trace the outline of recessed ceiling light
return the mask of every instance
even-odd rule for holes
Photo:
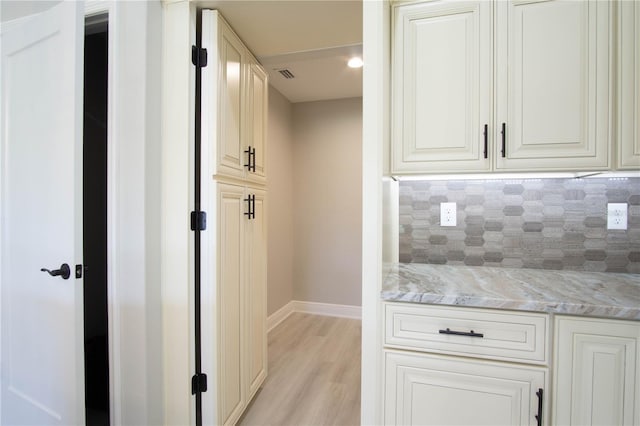
[[[350,59],[349,58],[348,65],[349,67],[354,68],[359,68],[363,66],[363,62],[361,58],[359,57],[354,57]]]

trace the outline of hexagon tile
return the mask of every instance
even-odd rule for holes
[[[640,274],[640,178],[594,178],[578,179],[459,180],[453,181],[400,181],[400,262],[476,265],[632,273]],[[606,230],[607,202],[628,203],[628,230]],[[457,202],[457,227],[440,227],[439,211],[441,202]]]

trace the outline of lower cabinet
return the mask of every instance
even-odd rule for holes
[[[640,426],[640,321],[591,318],[582,316],[555,315],[514,311],[419,304],[384,302],[384,370],[384,424],[391,425],[628,425]],[[551,352],[554,362],[550,369]]]
[[[547,368],[520,366],[497,362],[424,354],[417,354],[385,351],[386,377],[385,402],[385,424],[394,425],[537,425],[536,416],[540,416],[542,423],[546,424],[544,404],[546,397],[544,391],[547,387]]]
[[[563,425],[640,425],[640,322],[558,316],[555,320],[556,332],[554,353],[555,357],[554,400],[554,424]]]
[[[266,207],[266,191],[245,186],[216,183],[215,249],[215,286],[215,297],[217,309],[216,318],[212,318],[216,325],[216,349],[212,349],[212,356],[217,358],[217,379],[213,397],[217,398],[214,424],[225,425],[235,424],[266,377],[267,370],[266,295],[266,234],[267,230]]]
[[[549,377],[547,365],[549,358],[549,315],[542,314],[402,303],[385,303],[385,370],[384,417],[386,425],[547,425]]]

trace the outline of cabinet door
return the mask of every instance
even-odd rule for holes
[[[247,137],[246,144],[248,148],[255,150],[252,159],[255,169],[247,173],[247,179],[256,182],[265,182],[266,178],[266,146],[268,86],[266,73],[258,63],[254,61],[250,61],[247,68],[248,72],[247,85],[247,110],[245,130]]]
[[[217,197],[217,238],[216,265],[218,325],[218,424],[234,424],[241,414],[246,402],[245,391],[242,385],[245,375],[243,366],[244,348],[242,338],[244,325],[243,310],[244,291],[242,283],[244,282],[244,224],[247,205],[243,187],[232,185],[218,184]]]
[[[514,366],[510,364],[484,361],[475,361],[463,358],[415,354],[385,351],[386,380],[384,413],[385,424],[392,425],[535,425],[539,407],[537,392],[541,389],[546,389],[547,373],[546,368],[534,367]],[[543,424],[546,424],[545,401],[547,397],[543,390]]]
[[[267,221],[266,192],[262,190],[247,188],[247,194],[255,196],[253,204],[253,218],[246,219],[247,227],[247,256],[249,264],[247,268],[249,275],[245,286],[246,290],[246,309],[247,327],[246,338],[248,401],[252,398],[262,384],[267,374],[267,346],[266,311],[267,257]]]
[[[554,397],[554,424],[563,425],[640,425],[640,353],[640,323],[632,321],[623,321],[562,317],[556,317]]]
[[[491,132],[492,3],[483,1],[463,1],[455,2],[436,1],[428,3],[400,6],[394,9],[392,132],[392,173],[409,173],[489,170],[490,160],[485,158],[485,140],[490,141],[491,134],[485,135],[485,124]]]
[[[633,1],[620,1],[619,7],[618,25],[619,30],[618,67],[618,168],[623,169],[640,169],[640,23],[640,3]]]
[[[217,107],[211,114],[217,113],[219,118],[215,148],[216,169],[215,174],[244,178],[248,157],[242,139],[244,96],[243,86],[246,75],[246,49],[240,40],[222,19],[218,18],[218,31],[217,50],[218,69],[213,71],[218,73],[215,77],[214,84],[218,84],[218,92]]]
[[[607,169],[610,162],[610,128],[611,36],[612,2],[592,0],[586,1],[512,1],[496,2],[496,117],[495,128],[497,159],[497,169],[538,170]],[[502,124],[505,128],[504,145],[506,152],[502,153]]]

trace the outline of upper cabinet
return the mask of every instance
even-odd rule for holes
[[[495,31],[496,41],[496,96],[495,111],[496,169],[539,170],[596,170],[610,168],[610,89],[612,58],[610,48],[612,32],[610,22],[613,16],[611,1],[512,1],[495,3],[497,22]]]
[[[396,174],[492,171],[539,171],[606,170],[614,166],[612,159],[614,43],[614,3],[605,1],[438,1],[394,5],[392,38],[392,128],[391,173]],[[638,52],[632,35],[628,35],[630,45]],[[637,72],[629,71],[628,78],[637,80]],[[636,133],[634,150],[639,153]]]
[[[227,177],[259,183],[266,183],[265,153],[267,97],[268,90],[267,75],[238,37],[220,15],[213,11],[218,17],[202,28],[202,47],[208,51],[208,64],[202,71],[202,107],[203,123],[210,123],[202,128],[202,139],[209,150],[210,159],[215,177]]]
[[[247,174],[247,179],[258,183],[266,181],[266,145],[267,119],[267,98],[268,88],[267,75],[265,71],[261,66],[254,58],[249,56],[247,86],[247,111],[246,116],[252,125],[246,126],[246,148],[251,150],[252,163],[250,173]]]
[[[437,172],[490,170],[488,151],[488,127],[491,122],[492,50],[492,4],[484,1],[464,2],[435,2],[395,7],[393,55],[393,132],[392,169],[399,173],[430,171]]]
[[[618,169],[640,169],[640,42],[640,3],[633,1],[620,1],[618,12],[618,37],[619,42],[618,49],[618,85],[617,89],[618,101]]]

